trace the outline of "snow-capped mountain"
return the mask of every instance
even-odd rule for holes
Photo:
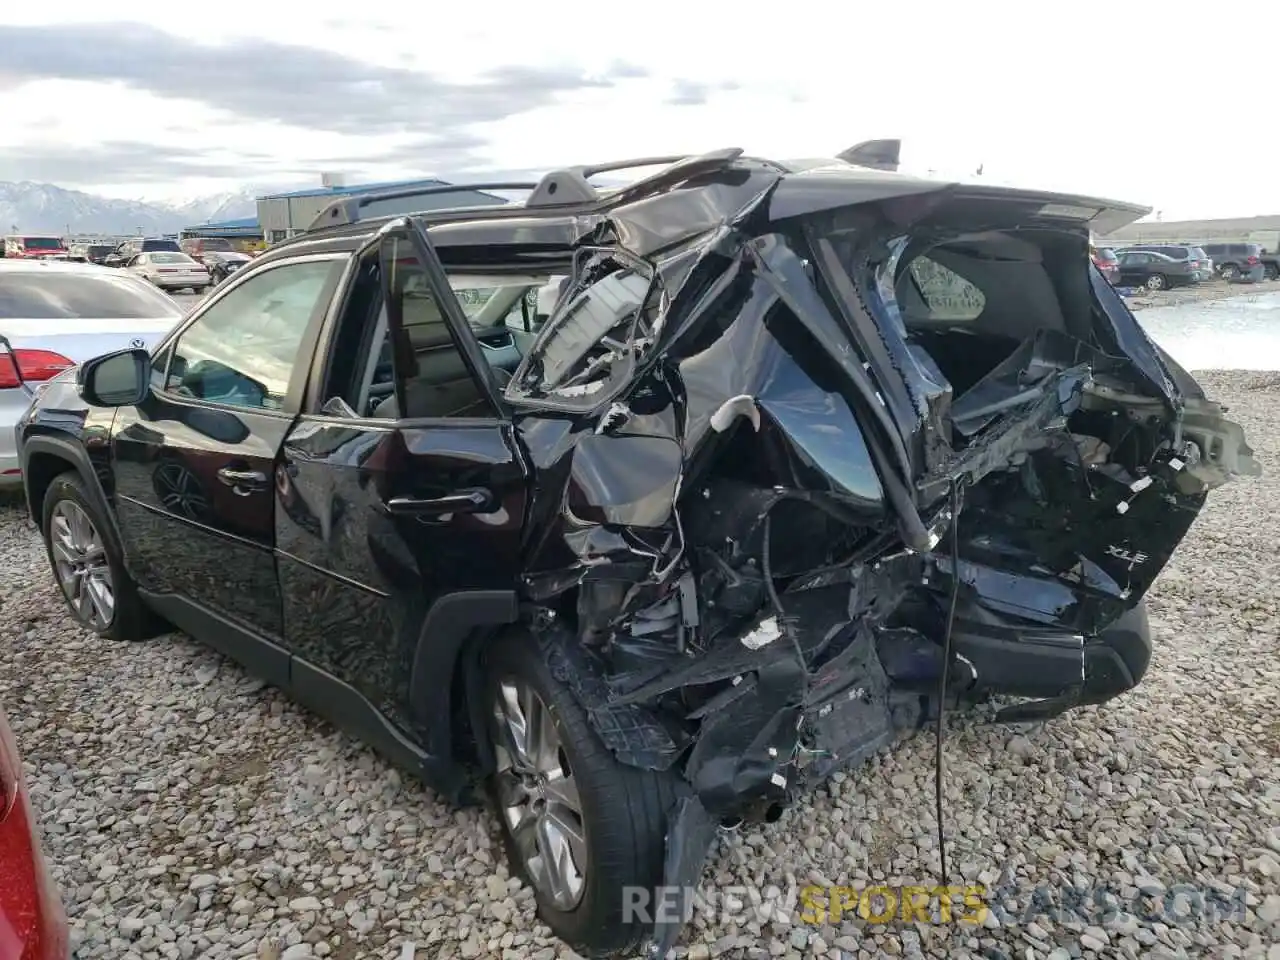
[[[227,193],[195,198],[178,204],[110,198],[44,183],[22,182],[0,182],[0,235],[16,231],[36,233],[101,233],[122,235],[168,233],[199,223],[242,218],[257,215],[254,193]]]

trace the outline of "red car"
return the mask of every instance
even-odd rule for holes
[[[1091,248],[1091,256],[1094,263],[1108,281],[1114,286],[1119,280],[1119,262],[1118,257],[1114,249],[1106,247],[1098,248]]]
[[[69,933],[66,918],[41,853],[16,743],[2,709],[0,709],[0,960],[67,960],[69,953]]]

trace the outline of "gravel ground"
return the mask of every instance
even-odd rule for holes
[[[450,810],[367,750],[182,635],[138,645],[113,645],[85,635],[65,615],[39,542],[13,504],[0,507],[0,691],[23,750],[49,856],[74,926],[78,957],[547,958],[570,955],[533,916],[530,892],[508,877],[485,812]],[[1149,598],[1158,644],[1151,673],[1138,691],[1111,704],[1020,732],[958,719],[949,730],[947,788],[952,874],[1006,890],[1005,912],[992,911],[984,926],[794,922],[760,909],[693,921],[680,951],[694,957],[1000,956],[1026,958],[1198,956],[1280,958],[1280,720],[1276,719],[1280,580],[1280,374],[1211,373],[1202,378],[1244,423],[1267,474],[1220,489]],[[774,825],[726,834],[706,875],[709,900],[714,885],[866,884],[937,883],[932,800],[932,740],[921,735],[824,787]],[[1214,889],[1227,914],[1195,920],[1197,893],[1171,902],[1172,911],[1106,914],[1098,890],[1128,906],[1138,888],[1160,892],[1179,884],[1206,897]],[[1068,883],[1089,893],[1088,905],[1070,915],[1063,890]]]
[[[1126,299],[1127,305],[1134,311],[1148,307],[1169,306],[1242,297],[1255,297],[1260,294],[1280,291],[1280,280],[1251,283],[1230,283],[1220,280],[1213,280],[1190,286],[1155,292],[1145,292]]]

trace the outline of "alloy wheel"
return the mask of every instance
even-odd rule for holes
[[[1222,279],[1231,280],[1237,276],[1237,268],[1233,265],[1227,265],[1222,268],[1221,273]]]
[[[1148,278],[1146,285],[1150,290],[1159,290],[1163,289],[1165,285],[1164,278],[1160,275],[1156,274]]]
[[[497,806],[533,885],[561,912],[574,909],[584,893],[587,865],[585,828],[577,785],[550,712],[540,696],[525,681],[506,679],[499,684],[494,702]]]
[[[111,625],[115,607],[114,585],[103,538],[83,508],[72,500],[62,500],[53,507],[50,519],[50,544],[59,583],[78,617],[85,623],[97,629],[105,629]]]

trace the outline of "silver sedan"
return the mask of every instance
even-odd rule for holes
[[[212,282],[209,270],[203,265],[184,253],[171,251],[151,251],[138,254],[125,265],[127,269],[160,288],[166,290],[192,289],[197,292],[207,289]]]
[[[0,487],[19,485],[21,478],[16,452],[14,428],[43,384],[95,356],[132,347],[152,347],[184,314],[178,303],[131,273],[91,264],[0,259]]]

